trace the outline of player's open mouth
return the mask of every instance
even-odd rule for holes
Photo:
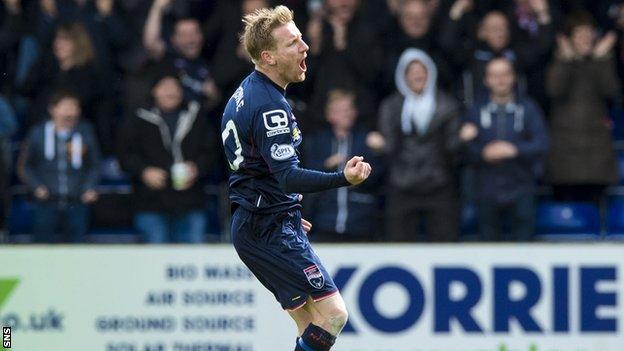
[[[304,72],[306,72],[307,68],[305,60],[305,58],[301,60],[299,65],[300,69]]]

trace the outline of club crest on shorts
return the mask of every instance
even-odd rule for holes
[[[319,289],[323,287],[325,283],[324,281],[324,277],[322,273],[316,264],[313,265],[303,270],[309,282],[314,288]]]

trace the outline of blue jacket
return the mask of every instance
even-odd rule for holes
[[[304,195],[304,210],[308,220],[312,222],[315,230],[323,232],[332,232],[349,236],[356,236],[368,233],[375,233],[378,228],[380,209],[380,199],[378,193],[381,184],[384,171],[380,156],[375,155],[366,145],[367,132],[361,129],[354,129],[349,137],[342,142],[338,141],[331,130],[327,128],[306,138],[303,144],[304,150],[304,166],[309,168],[327,171],[341,171],[344,167],[344,163],[354,156],[363,156],[365,161],[371,163],[372,171],[370,177],[360,185],[329,190],[314,194]],[[326,159],[336,153],[342,153],[346,155],[345,161],[335,169],[326,169],[324,163]]]
[[[80,196],[86,191],[93,189],[98,184],[100,175],[99,171],[100,153],[98,143],[91,124],[87,121],[81,121],[65,136],[61,136],[54,131],[54,127],[51,121],[47,121],[34,126],[29,133],[26,141],[27,145],[22,156],[24,163],[24,180],[31,189],[35,189],[40,186],[45,186],[50,192],[51,200],[60,200],[79,201]]]
[[[478,136],[467,145],[467,153],[468,163],[473,165],[476,171],[476,195],[479,201],[492,202],[502,205],[511,203],[521,196],[533,193],[536,178],[542,175],[543,159],[549,147],[549,141],[542,113],[535,103],[527,98],[522,98],[503,106],[494,103],[488,100],[476,104],[467,112],[466,122],[474,123],[478,129]],[[487,144],[496,140],[508,141],[518,148],[518,157],[497,163],[488,163],[483,158],[482,153]]]

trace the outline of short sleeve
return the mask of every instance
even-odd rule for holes
[[[258,150],[267,164],[271,173],[276,173],[298,165],[299,161],[297,154],[296,146],[293,139],[293,129],[295,127],[292,113],[288,104],[284,101],[274,101],[258,108],[254,120],[254,137]]]

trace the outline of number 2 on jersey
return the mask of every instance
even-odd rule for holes
[[[244,158],[242,155],[242,146],[240,142],[236,126],[233,120],[229,120],[226,124],[225,128],[222,133],[222,139],[224,146],[226,150],[226,154],[228,158],[228,162],[230,166],[230,168],[234,171],[238,170],[241,163],[243,162]],[[229,160],[230,156],[228,153],[228,148],[226,144],[226,140],[228,139],[231,131],[233,135],[236,147],[234,152],[235,158],[232,162]]]

